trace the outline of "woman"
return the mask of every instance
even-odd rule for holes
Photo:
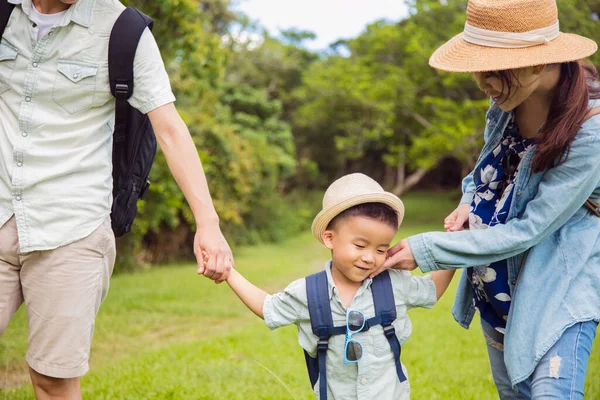
[[[468,327],[476,310],[480,313],[494,380],[501,398],[582,398],[587,364],[600,315],[600,218],[583,206],[588,198],[600,199],[600,116],[590,118],[593,106],[600,106],[600,89],[595,68],[580,61],[598,50],[593,40],[559,32],[556,0],[471,0],[468,5],[466,30],[442,46],[431,56],[430,65],[441,70],[473,73],[480,87],[493,101],[486,117],[485,143],[474,171],[464,179],[461,205],[444,221],[447,232],[428,233],[407,238],[392,248],[385,266],[410,270],[418,266],[424,271],[467,269],[461,277],[453,310],[454,317],[463,327]],[[466,221],[470,231],[461,230]]]

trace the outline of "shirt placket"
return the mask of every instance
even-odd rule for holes
[[[55,32],[53,27],[45,36],[35,43],[25,76],[23,91],[23,98],[21,104],[19,115],[19,128],[20,134],[15,142],[13,150],[13,165],[12,184],[13,206],[18,232],[20,244],[21,248],[27,248],[29,244],[27,219],[25,214],[26,194],[24,191],[24,187],[26,180],[26,167],[25,163],[27,150],[31,144],[32,138],[32,128],[31,123],[34,112],[36,97],[36,89],[38,82],[39,66],[46,53],[48,47],[54,38]],[[31,25],[30,29],[36,30],[35,26]]]
[[[370,398],[369,387],[370,379],[369,372],[371,368],[369,362],[373,349],[365,348],[365,346],[370,346],[373,341],[369,341],[366,343],[361,343],[363,347],[363,356],[357,364],[357,372],[356,387],[357,399],[366,399]],[[370,290],[368,290],[370,286],[370,282],[368,283],[364,283],[358,290],[354,299],[356,309],[361,310],[366,310],[365,297],[368,296],[372,296]],[[363,337],[369,337],[367,334]]]

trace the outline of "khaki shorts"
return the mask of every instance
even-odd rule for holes
[[[114,236],[109,219],[86,238],[56,249],[19,254],[16,224],[13,217],[0,228],[0,336],[4,331],[10,319],[24,301],[26,308],[29,332],[28,347],[26,359],[30,367],[42,375],[58,378],[72,378],[84,375],[89,369],[88,362],[95,318],[109,287],[109,280],[113,270],[116,252]]]

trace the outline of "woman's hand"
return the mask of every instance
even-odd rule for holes
[[[451,232],[460,231],[464,229],[464,224],[469,221],[470,208],[470,204],[460,204],[452,213],[445,218],[444,223],[444,228],[447,232]]]
[[[382,266],[370,276],[372,278],[387,269],[391,268],[411,271],[417,268],[417,265],[407,240],[403,239],[387,251],[387,257],[388,257]]]

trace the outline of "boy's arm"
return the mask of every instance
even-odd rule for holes
[[[448,287],[452,280],[456,270],[440,270],[438,271],[434,271],[430,274],[433,281],[436,287],[436,291],[437,299],[440,299]]]
[[[236,270],[232,268],[228,278],[227,278],[226,282],[247,307],[258,316],[262,319],[264,319],[263,306],[268,293],[257,287],[246,279]]]

